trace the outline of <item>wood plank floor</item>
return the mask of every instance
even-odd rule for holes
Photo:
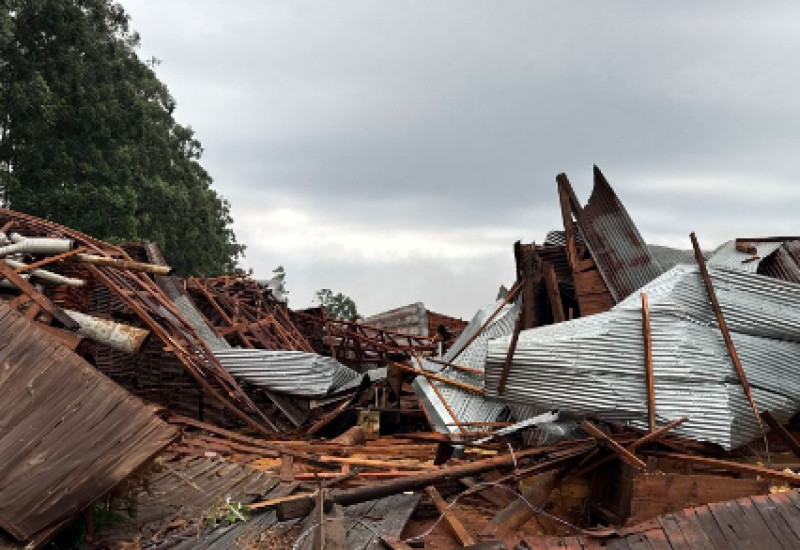
[[[525,544],[532,550],[566,549],[587,550],[617,548],[621,549],[662,550],[682,550],[686,549],[725,550],[731,549],[788,550],[800,548],[800,490],[742,498],[730,501],[689,508],[670,514],[666,514],[638,526],[618,530],[617,534],[609,537],[595,537],[587,534],[579,537],[530,537],[525,539]]]

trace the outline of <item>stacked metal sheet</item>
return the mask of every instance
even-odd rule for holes
[[[271,391],[297,396],[314,397],[337,393],[357,388],[365,376],[349,368],[332,358],[311,353],[296,351],[283,351],[252,349],[216,349],[214,354],[221,364],[236,378]]]
[[[677,432],[733,449],[758,437],[761,432],[743,392],[719,330],[697,267],[681,264],[650,283],[606,313],[521,332],[502,399],[586,414],[595,414],[610,421],[646,427],[644,349],[642,329],[641,292],[647,292],[650,302],[657,418],[661,424],[686,414],[690,419]],[[758,407],[770,411],[783,421],[800,409],[800,290],[800,285],[735,269],[710,267],[711,278]],[[507,336],[489,342],[486,372],[486,394],[494,397],[510,340]]]

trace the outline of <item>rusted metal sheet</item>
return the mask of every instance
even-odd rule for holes
[[[212,351],[188,321],[148,275],[141,272],[121,269],[117,266],[106,265],[76,264],[80,266],[84,276],[91,279],[94,286],[107,288],[114,296],[114,302],[137,318],[142,327],[146,327],[162,342],[164,352],[178,361],[206,395],[224,407],[240,421],[263,433],[269,433],[278,429],[215,358]],[[68,238],[80,244],[85,251],[90,254],[129,261],[134,260],[121,248],[98,240],[74,230],[39,218],[0,207],[0,222],[13,225],[15,229],[30,236],[48,236]],[[40,306],[51,314],[67,328],[76,329],[78,325],[4,262],[0,262],[0,272],[25,294],[35,299]]]
[[[39,327],[5,304],[0,304],[0,435],[0,527],[19,541],[29,541],[72,518],[149,460],[175,438],[178,431],[155,416],[153,409],[115,384]]]
[[[618,302],[660,275],[664,271],[644,241],[637,228],[623,205],[599,169],[594,166],[594,188],[591,196],[578,220],[579,227],[601,275],[614,299]]]

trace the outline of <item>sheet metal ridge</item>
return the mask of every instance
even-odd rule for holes
[[[663,269],[648,248],[627,211],[597,166],[594,166],[594,187],[591,196],[578,221],[579,226],[594,260],[615,301],[620,301],[662,273]]]

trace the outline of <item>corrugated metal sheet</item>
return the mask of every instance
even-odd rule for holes
[[[247,349],[217,349],[214,353],[219,362],[236,378],[257,386],[276,392],[297,396],[313,397],[326,395],[358,387],[364,375],[360,374],[332,358],[306,352],[294,351]]]
[[[76,515],[153,457],[176,437],[178,431],[155,416],[154,410],[107,378],[77,355],[50,338],[46,332],[4,304],[0,303],[0,427],[0,527],[20,541],[34,540]]]
[[[656,260],[661,268],[666,271],[682,263],[694,263],[695,259],[693,250],[682,250],[660,245],[648,244],[647,247],[652,255]]]
[[[612,421],[646,427],[646,408],[640,292],[636,293],[607,313],[521,332],[503,399],[586,414],[593,413]],[[676,432],[733,449],[759,436],[760,429],[745,398],[716,323],[697,266],[680,265],[641,289],[648,294],[651,312],[656,409],[660,423],[685,415],[691,418]],[[735,270],[710,268],[716,292],[758,405],[784,421],[800,407],[800,285]],[[494,397],[510,338],[490,341],[486,372],[486,394]]]
[[[785,280],[795,282],[800,282],[800,241],[790,241],[785,243],[771,255],[761,262],[758,268],[758,273]]]
[[[628,213],[598,168],[594,166],[594,186],[592,194],[578,221],[583,236],[601,275],[617,303],[661,274],[663,270],[648,248]]]
[[[546,235],[544,243],[545,246],[566,246],[566,231],[562,230],[550,230]],[[583,238],[579,231],[578,231],[575,239],[577,243],[584,243]]]
[[[776,251],[782,246],[782,242],[773,242],[753,243],[757,250],[757,254],[758,258],[754,259],[751,254],[737,251],[735,245],[735,241],[731,240],[719,246],[708,259],[707,265],[716,267],[734,269],[751,273],[756,273],[759,265],[765,258]]]
[[[464,423],[494,421],[501,417],[507,408],[501,402],[486,400],[483,396],[457,388],[449,384],[429,381],[419,375],[414,381],[415,392],[439,431],[443,432],[460,433],[459,429],[453,425],[456,421]],[[465,348],[463,347],[500,305],[502,300],[480,309],[442,360],[462,366],[483,369],[486,360],[487,342],[491,339],[512,333],[519,310],[519,306],[507,304],[486,329]],[[423,361],[423,368],[471,385],[482,386],[483,382],[482,375],[464,372],[427,361]],[[453,419],[430,385],[434,383],[457,418]]]
[[[392,331],[400,332],[405,334],[422,336],[426,337],[429,336],[429,328],[427,311],[423,303],[419,302],[394,309],[371,316],[362,321],[363,324]]]

